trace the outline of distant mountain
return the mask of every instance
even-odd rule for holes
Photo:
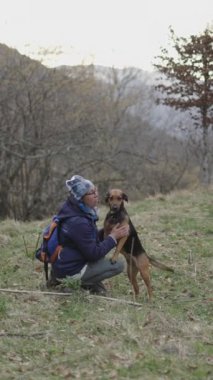
[[[124,91],[141,91],[141,101],[139,106],[132,106],[130,112],[135,115],[140,116],[142,120],[147,122],[152,126],[156,128],[166,129],[169,133],[174,134],[180,133],[180,127],[190,123],[190,120],[188,112],[183,112],[177,111],[168,106],[160,105],[156,105],[154,98],[154,86],[156,82],[157,74],[155,73],[146,71],[136,68],[129,67],[124,69],[120,69],[102,66],[96,66],[92,65],[84,66],[81,65],[77,66],[70,66],[64,65],[52,69],[48,68],[39,62],[19,53],[16,49],[9,48],[4,44],[0,44],[0,67],[14,65],[21,61],[34,61],[38,66],[38,72],[47,70],[49,72],[54,70],[60,72],[64,75],[75,78],[83,71],[87,70],[88,74],[92,74],[100,80],[110,83],[112,80],[116,80],[125,82]]]

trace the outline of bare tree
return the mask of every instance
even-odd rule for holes
[[[83,119],[82,112],[76,104],[76,80],[55,70],[49,70],[39,63],[17,54],[11,59],[6,60],[0,72],[1,81],[0,92],[0,197],[0,213],[1,217],[9,216],[24,220],[37,217],[52,209],[54,203],[59,197],[59,190],[61,186],[61,178],[66,175],[69,166],[70,171],[74,170],[80,148],[85,143],[80,141],[85,132],[80,126]],[[79,165],[81,160],[77,160]]]

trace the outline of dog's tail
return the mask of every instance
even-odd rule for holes
[[[174,274],[174,269],[162,263],[161,263],[154,258],[147,255],[149,259],[151,264],[156,267],[163,270],[173,272]]]

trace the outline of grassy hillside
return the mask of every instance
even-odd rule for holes
[[[125,273],[106,282],[110,297],[118,299],[117,301],[91,296],[75,287],[69,296],[49,295],[42,292],[45,283],[41,265],[32,258],[38,235],[47,222],[21,223],[9,220],[0,222],[1,273],[0,278],[0,358],[1,380],[12,380],[81,379],[106,380],[113,379],[173,380],[212,379],[213,354],[212,327],[213,230],[213,194],[211,190],[197,190],[192,193],[186,191],[148,199],[135,203],[130,201],[127,208],[148,253],[176,269],[174,274],[167,273],[155,268],[151,270],[154,293],[153,303],[148,302],[144,284],[140,278],[140,295],[135,306],[131,288]],[[2,291],[4,289],[33,291],[26,293],[17,293]],[[102,207],[101,211],[100,226],[106,210]],[[126,302],[133,301],[133,305]]]

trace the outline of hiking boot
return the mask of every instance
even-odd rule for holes
[[[73,289],[69,288],[71,287],[68,287],[64,286],[66,287],[59,285],[61,286],[57,286],[56,289],[59,293],[67,293],[68,294],[73,293]]]
[[[85,290],[88,290],[90,294],[98,295],[102,295],[103,296],[107,294],[107,291],[105,287],[102,282],[98,282],[98,283],[88,285],[84,284],[81,285],[81,288]]]
[[[51,270],[49,279],[46,282],[47,289],[48,288],[54,288],[61,284],[61,282],[56,278],[54,273],[53,270]]]

